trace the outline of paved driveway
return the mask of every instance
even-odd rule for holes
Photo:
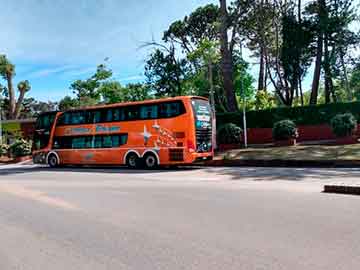
[[[323,183],[332,182],[359,182],[360,171],[353,169],[219,168],[199,168],[150,172],[115,169],[66,168],[53,170],[35,166],[0,166],[0,270],[15,269],[62,269],[117,269],[261,269],[360,269],[360,197],[321,193]]]

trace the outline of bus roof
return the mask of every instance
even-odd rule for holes
[[[167,101],[174,101],[188,99],[194,98],[199,99],[208,100],[207,98],[199,96],[177,96],[179,97],[174,97],[155,99],[151,99],[142,101],[126,102],[107,104],[103,104],[99,105],[82,107],[78,108],[71,109],[65,111],[71,111],[88,110],[117,107],[122,106],[132,105],[136,105],[152,103],[157,103]]]

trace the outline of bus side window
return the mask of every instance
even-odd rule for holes
[[[98,111],[92,111],[92,116],[93,114],[92,119],[93,117],[93,123],[100,123],[101,121],[101,111],[97,110]]]
[[[174,117],[180,115],[182,112],[181,107],[181,103],[179,102],[165,102],[167,103],[163,103],[159,104],[159,114],[160,118],[165,118]]]
[[[116,135],[112,135],[111,137],[112,143],[112,147],[119,147],[120,145],[120,136]]]
[[[139,107],[137,106],[130,106],[125,108],[125,120],[138,120],[139,118]]]
[[[70,148],[77,149],[85,148],[85,137],[75,137],[77,138],[72,138],[72,147]]]
[[[106,117],[105,121],[108,122],[112,122],[113,120],[113,110],[111,109],[107,109],[106,112]]]
[[[120,139],[119,145],[125,145],[126,144],[128,139],[128,135],[126,134],[121,134],[123,135],[119,135],[119,141]]]
[[[60,116],[58,119],[58,120],[57,124],[60,125],[67,125],[71,124],[70,121],[71,117],[70,116],[70,112],[66,112],[61,115]]]
[[[140,118],[143,119],[153,119],[158,117],[158,106],[156,105],[142,105],[140,108]]]
[[[113,110],[113,121],[123,121],[125,118],[124,112],[123,108],[116,108],[114,109]]]
[[[75,111],[77,112],[72,112],[71,115],[71,124],[85,124],[87,121],[86,116],[86,112],[84,111]]]
[[[102,148],[102,137],[100,136],[95,136],[94,148]]]
[[[111,148],[112,146],[112,139],[110,135],[106,135],[108,136],[103,136],[103,146],[101,147],[106,148]]]

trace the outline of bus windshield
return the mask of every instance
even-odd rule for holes
[[[209,102],[205,100],[199,99],[193,99],[192,102],[194,113],[196,124],[196,128],[199,129],[207,129],[211,127],[211,110]]]
[[[56,112],[52,112],[50,113],[42,114],[38,117],[36,122],[35,129],[33,144],[33,148],[34,150],[38,150],[43,148],[47,146],[49,142],[51,129],[52,126],[56,115]]]
[[[213,146],[212,145],[212,114],[210,105],[208,101],[206,100],[194,98],[192,100],[192,104],[195,121],[196,137],[196,151],[201,153],[211,151]]]

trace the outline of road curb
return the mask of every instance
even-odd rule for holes
[[[360,186],[339,185],[325,185],[324,188],[323,192],[326,193],[334,193],[341,194],[356,195],[360,195]]]
[[[309,160],[243,160],[237,159],[235,160],[214,160],[203,163],[204,166],[228,166],[233,167],[231,166],[237,167],[235,166],[244,167],[322,167],[326,168],[333,167],[341,167],[356,168],[360,167],[360,160],[323,160],[319,161]]]

